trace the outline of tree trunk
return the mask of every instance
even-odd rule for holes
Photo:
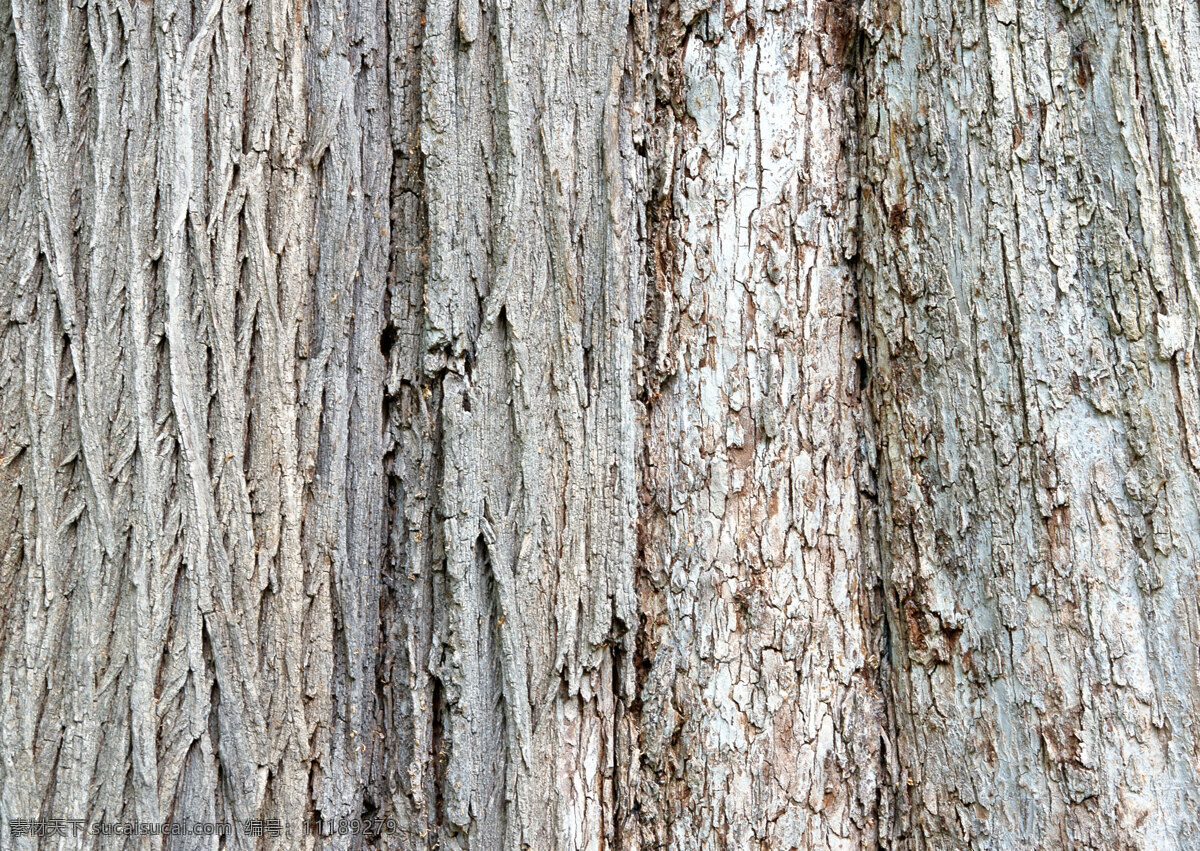
[[[647,412],[638,601],[644,622],[638,650],[647,669],[639,688],[642,848],[852,848],[874,846],[879,837],[883,711],[880,678],[878,593],[860,542],[859,439],[863,425],[856,359],[859,349],[854,280],[851,275],[855,194],[850,19],[835,4],[776,3],[735,9],[677,10],[664,16],[658,46],[660,99],[653,161],[662,171],[651,187],[654,275],[644,380]]]
[[[890,633],[899,784],[897,835],[914,847],[1191,848],[1199,841],[1196,712],[1200,675],[1196,652],[1200,411],[1195,360],[1199,144],[1193,81],[1200,72],[1200,12],[1187,4],[1010,0],[939,3],[868,4],[861,12],[866,43],[860,121],[864,176],[860,270],[878,456],[882,557]]]
[[[0,0],[0,828],[17,849],[49,842],[14,832],[24,819],[238,824],[228,836],[68,837],[62,847],[508,849],[1189,848],[1198,841],[1194,558],[1200,550],[1200,400],[1196,363],[1200,140],[1189,82],[1200,75],[1200,11],[1164,3],[919,0],[669,0],[391,0],[387,2]],[[245,830],[250,819],[278,819],[280,839]]]

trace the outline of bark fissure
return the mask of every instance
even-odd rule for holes
[[[1172,0],[865,0],[156,0],[0,1],[0,747],[0,830],[25,817],[151,822],[280,819],[288,847],[471,849],[1190,847],[1196,835],[1194,556],[1200,548],[1200,383],[1195,370],[1200,153],[1194,97],[1200,12]],[[196,837],[127,838],[127,847],[200,847]],[[338,820],[380,821],[384,834],[338,831]],[[235,830],[224,847],[255,848],[271,841]],[[334,820],[331,835],[305,835],[311,818]]]

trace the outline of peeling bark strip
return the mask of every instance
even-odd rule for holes
[[[461,849],[1189,848],[1197,844],[1195,558],[1200,549],[1200,400],[1196,362],[1200,140],[1194,105],[1200,11],[1177,3],[915,0],[850,6],[840,0],[390,0],[383,2],[0,0],[0,846],[43,847],[11,832],[13,819],[227,822],[277,818],[291,833],[266,847]],[[386,835],[304,836],[304,822],[381,818]],[[211,838],[128,838],[126,848],[212,848]],[[223,847],[258,848],[259,838],[237,831]]]

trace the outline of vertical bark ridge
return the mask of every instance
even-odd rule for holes
[[[886,787],[882,769],[883,696],[880,690],[877,586],[859,543],[862,423],[856,360],[859,350],[853,259],[856,194],[851,46],[854,10],[838,3],[737,2],[665,4],[659,34],[661,110],[656,119],[658,164],[654,310],[657,329],[648,342],[641,571],[645,674],[641,690],[642,848],[856,848],[886,839]]]
[[[1195,106],[1184,81],[1196,79],[1198,11],[1177,3],[1000,1],[984,4],[940,2],[866,4],[868,44],[864,60],[862,277],[872,363],[872,402],[878,427],[883,558],[894,658],[898,751],[902,772],[899,836],[912,847],[1188,848],[1196,843],[1195,786],[1195,556],[1200,543],[1195,456],[1196,367]]]
[[[354,817],[360,814],[374,679],[378,558],[382,545],[381,304],[388,263],[389,105],[383,99],[387,36],[384,7],[211,2],[203,4],[12,4],[16,81],[29,132],[14,118],[5,143],[30,150],[29,228],[5,227],[25,265],[6,294],[17,313],[36,298],[36,312],[5,327],[23,351],[21,376],[6,372],[23,402],[4,456],[30,461],[9,466],[20,538],[9,540],[6,583],[21,604],[19,617],[6,618],[2,650],[6,684],[0,781],[5,817],[216,821],[279,817],[298,843],[302,817]],[[236,832],[230,845],[245,848],[259,840]]]
[[[405,22],[392,59],[396,76],[420,75],[420,90],[397,88],[409,129],[392,139],[398,159],[392,217],[427,238],[399,245],[390,311],[394,339],[389,348],[389,487],[392,516],[381,680],[386,682],[381,724],[402,745],[399,759],[382,759],[379,794],[413,848],[610,847],[613,841],[614,718],[620,682],[618,647],[633,618],[636,423],[632,414],[633,335],[639,316],[640,234],[632,217],[639,165],[625,76],[628,16],[623,3],[491,3],[429,2]]]
[[[17,50],[10,5],[0,5],[0,158],[7,166],[0,171],[0,216],[6,224],[0,231],[0,344],[0,626],[6,647],[10,636],[24,631],[24,623],[33,620],[31,655],[40,661],[51,652],[45,634],[48,626],[61,626],[61,612],[53,613],[58,623],[47,624],[39,610],[30,619],[20,601],[27,584],[56,588],[55,576],[45,576],[31,563],[25,542],[37,526],[36,503],[24,495],[38,486],[34,475],[48,471],[45,455],[33,450],[33,438],[41,432],[42,416],[57,404],[54,398],[40,398],[30,392],[29,373],[43,371],[62,351],[53,347],[47,351],[36,345],[39,326],[47,320],[37,312],[44,274],[39,248],[34,158],[27,119],[19,91]],[[0,745],[9,759],[33,766],[32,743],[36,721],[50,695],[41,694],[35,706],[19,706],[25,684],[19,677],[0,677]],[[31,805],[33,787],[0,788],[0,805],[18,812]],[[43,496],[55,483],[52,467],[42,487]],[[38,417],[27,416],[31,406],[36,406]],[[54,547],[58,539],[50,538],[46,546]],[[47,497],[46,511],[55,503]]]

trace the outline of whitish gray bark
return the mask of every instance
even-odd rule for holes
[[[1197,796],[1197,557],[1200,553],[1196,336],[1198,126],[1194,88],[1200,68],[1200,13],[1194,5],[1166,2],[1059,4],[1010,0],[981,3],[869,3],[862,12],[867,42],[861,122],[864,169],[861,277],[872,369],[870,394],[877,425],[883,560],[891,633],[899,782],[898,835],[910,847],[1192,848],[1200,838]]]
[[[735,0],[704,2],[149,0],[0,0],[0,844],[42,847],[10,833],[12,819],[281,821],[289,837],[228,836],[227,847],[473,849],[1190,847],[1197,841],[1195,559],[1200,549],[1200,400],[1195,362],[1199,142],[1193,99],[1200,12],[1178,4],[935,1]],[[388,835],[303,836],[306,819],[390,819]],[[211,838],[64,839],[63,846],[213,848]]]
[[[390,145],[372,126],[386,96],[383,8],[277,4],[18,3],[4,6],[5,180],[13,180],[4,227],[4,548],[0,803],[6,823],[17,818],[208,820],[353,816],[361,812],[370,734],[383,519],[380,332],[387,265]],[[238,834],[232,848],[259,841]]]
[[[669,98],[658,118],[654,300],[657,322],[649,349],[640,604],[646,622],[640,649],[649,668],[641,690],[642,803],[647,848],[860,848],[879,840],[883,711],[878,679],[881,619],[860,543],[858,334],[852,270],[855,192],[849,10],[830,3],[773,3],[676,10],[663,17],[659,84]]]

